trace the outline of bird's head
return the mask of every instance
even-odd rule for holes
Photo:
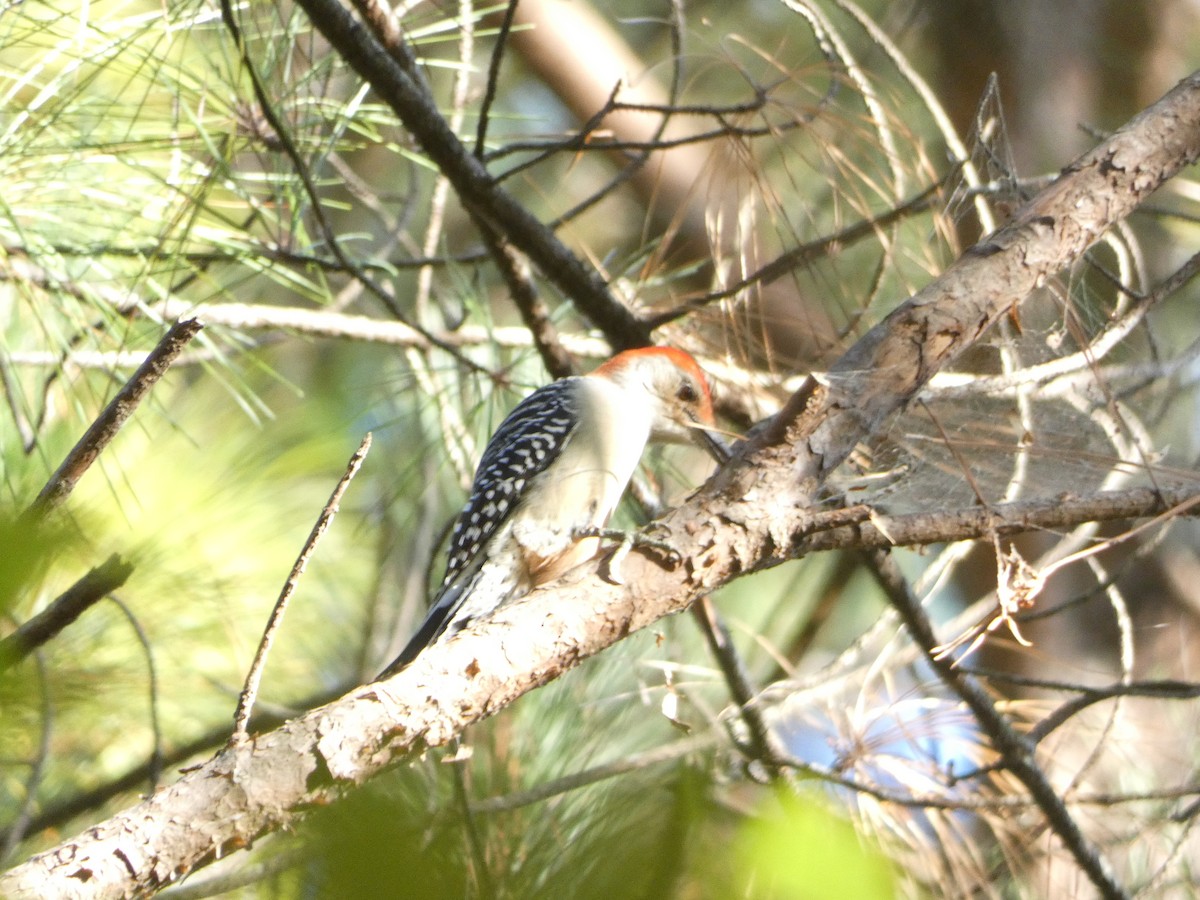
[[[706,376],[694,358],[684,351],[669,347],[650,347],[625,351],[615,356],[597,369],[594,374],[606,377],[625,388],[637,390],[650,398],[654,405],[650,437],[652,441],[674,443],[695,443],[703,447],[720,463],[729,457],[724,445],[717,437],[711,392]]]

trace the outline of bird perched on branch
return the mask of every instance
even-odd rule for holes
[[[725,457],[722,444],[709,432],[715,427],[710,389],[703,371],[689,354],[670,347],[652,347],[621,352],[589,374],[561,379],[536,390],[512,411],[492,436],[477,468],[471,493],[454,526],[445,575],[425,620],[400,654],[378,677],[385,679],[409,665],[426,646],[460,631],[475,618],[594,557],[599,549],[599,534],[619,502],[648,443],[699,443],[719,461]]]

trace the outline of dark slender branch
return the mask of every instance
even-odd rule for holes
[[[504,54],[508,47],[514,17],[519,0],[509,0],[504,15],[499,27],[489,65],[485,86],[485,93],[480,105],[474,151],[475,157],[482,162],[485,155],[487,131],[490,121],[490,112],[497,93],[500,69]]]
[[[956,668],[965,674],[992,682],[998,682],[1053,691],[1072,693],[1080,695],[1065,702],[1042,719],[1027,732],[1028,739],[1037,745],[1072,717],[1093,705],[1104,701],[1127,697],[1188,701],[1200,698],[1200,684],[1168,679],[1114,684],[1106,687],[1083,687],[1076,683],[1037,678],[1014,673],[960,665]],[[981,766],[970,771],[956,774],[956,780],[975,778],[1003,767],[1002,763]]]
[[[705,596],[691,606],[691,612],[717,661],[747,731],[749,744],[743,751],[766,767],[767,774],[774,779],[778,774],[778,751],[758,703],[757,691],[740,655],[733,643],[732,636],[709,597]]]
[[[1034,677],[1016,672],[998,670],[965,665],[958,665],[959,671],[994,682],[998,681],[1015,685],[1059,692],[1094,696],[1099,700],[1126,696],[1181,700],[1200,699],[1200,683],[1173,679],[1163,679],[1116,683],[1106,686],[1087,687],[1074,682]]]
[[[518,153],[538,151],[538,156],[514,165],[496,176],[500,180],[507,180],[528,169],[564,153],[628,152],[651,153],[692,145],[708,144],[720,138],[731,138],[745,139],[763,137],[774,137],[805,124],[806,120],[788,120],[755,127],[742,127],[729,124],[706,131],[675,138],[660,138],[648,140],[626,139],[592,136],[599,126],[599,119],[590,120],[582,128],[561,139],[513,141],[487,155],[487,162]],[[614,101],[603,108],[603,115],[608,115],[624,106]]]
[[[79,617],[84,611],[124,584],[134,567],[114,554],[102,564],[90,571],[44,609],[0,642],[0,672],[5,671],[28,656],[32,651],[46,643]]]
[[[550,221],[549,227],[556,229],[574,220],[612,194],[620,187],[633,179],[644,167],[652,152],[656,150],[667,122],[665,118],[657,127],[654,139],[637,148],[637,155],[626,159],[619,172],[596,190]],[[581,138],[600,127],[601,123],[616,109],[615,99],[620,89],[620,83],[613,87],[608,100],[583,126],[578,133]],[[498,177],[500,181],[508,179],[536,162],[531,160],[528,165],[522,165],[511,168]],[[563,151],[549,152],[542,155],[542,159],[553,158],[566,151],[565,147]],[[586,140],[581,140],[581,150],[588,147]]]
[[[82,476],[120,429],[152,387],[165,373],[184,348],[203,327],[197,319],[184,319],[171,326],[158,344],[85,433],[41,491],[30,508],[28,513],[45,513],[58,506],[69,494]]]
[[[683,64],[685,57],[682,39],[684,28],[681,10],[677,2],[673,2],[671,22],[672,62],[672,75],[666,103],[658,111],[660,117],[652,132],[625,156],[620,156],[613,145],[609,143],[611,157],[618,158],[621,165],[620,170],[602,186],[550,222],[550,227],[556,229],[578,217],[601,202],[623,185],[645,174],[645,166],[659,150],[664,148],[664,138],[683,84]],[[624,131],[627,126],[613,124],[613,115],[618,113],[627,105],[618,100],[624,85],[619,81],[613,84],[606,101],[599,110],[594,112],[572,138],[572,143],[577,143],[580,149],[586,149],[590,136],[600,127],[613,127],[618,132]],[[498,181],[510,178],[524,166],[517,166],[505,172]],[[669,243],[673,234],[664,234],[662,244]],[[558,155],[558,153],[542,154],[541,160]]]
[[[312,21],[339,54],[376,90],[454,187],[463,204],[502,233],[578,306],[582,313],[603,331],[616,350],[647,345],[650,331],[635,315],[613,298],[599,274],[575,255],[542,223],[512,196],[500,188],[485,168],[451,130],[422,83],[394,59],[398,46],[381,43],[382,36],[370,34],[337,0],[299,0]]]
[[[1038,722],[1029,732],[1029,739],[1038,744],[1072,717],[1092,705],[1121,697],[1144,697],[1160,699],[1200,699],[1200,685],[1182,682],[1163,681],[1161,682],[1135,683],[1114,686],[1110,688],[1081,690],[1079,696],[1063,704]]]
[[[880,550],[869,553],[867,557],[876,579],[903,620],[911,636],[941,680],[964,701],[1001,757],[1003,765],[1022,782],[1046,818],[1049,825],[1101,895],[1112,900],[1128,897],[1128,893],[1116,880],[1110,866],[1100,852],[1082,832],[1061,798],[1036,761],[1034,744],[1029,738],[1018,733],[999,710],[978,680],[957,669],[953,660],[936,652],[939,642],[926,613],[889,552]]]
[[[562,344],[551,318],[549,309],[539,294],[524,257],[485,223],[480,222],[480,228],[496,266],[507,286],[511,297],[549,374],[555,379],[577,374],[575,360]]]

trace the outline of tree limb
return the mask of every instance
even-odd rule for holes
[[[78,618],[87,609],[124,584],[133,571],[133,565],[125,561],[117,554],[113,554],[101,565],[93,568],[40,612],[25,622],[14,632],[0,641],[0,673],[6,670],[29,655],[35,649],[45,644]]]
[[[173,324],[135,372],[80,439],[38,495],[28,512],[42,514],[59,505],[73,489],[78,481],[120,429],[152,387],[165,373],[190,341],[204,327],[196,318],[185,318]]]
[[[299,0],[316,28],[390,107],[453,186],[464,205],[524,252],[553,283],[575,302],[586,317],[604,332],[616,351],[649,344],[649,328],[612,296],[599,273],[584,263],[516,199],[499,187],[481,161],[453,133],[420,80],[381,44],[381,38],[356,21],[339,0]]]

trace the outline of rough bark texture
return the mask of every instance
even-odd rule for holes
[[[663,527],[686,561],[672,570],[634,554],[626,561],[624,587],[602,583],[589,568],[502,611],[493,620],[423,654],[413,666],[383,684],[368,686],[219,755],[155,795],[0,877],[0,894],[7,897],[119,897],[152,891],[217,856],[245,846],[258,836],[285,826],[309,804],[323,803],[406,755],[445,743],[460,731],[632,632],[687,606],[695,598],[744,574],[797,553],[817,514],[807,506],[813,491],[856,442],[878,428],[938,370],[978,338],[996,319],[1051,275],[1075,260],[1106,228],[1135,208],[1155,187],[1193,161],[1200,150],[1200,76],[1193,75],[1098,148],[1064,170],[1061,178],[1017,213],[1011,224],[990,236],[863,338],[833,369],[827,386],[810,383],[696,496],[662,520]]]

